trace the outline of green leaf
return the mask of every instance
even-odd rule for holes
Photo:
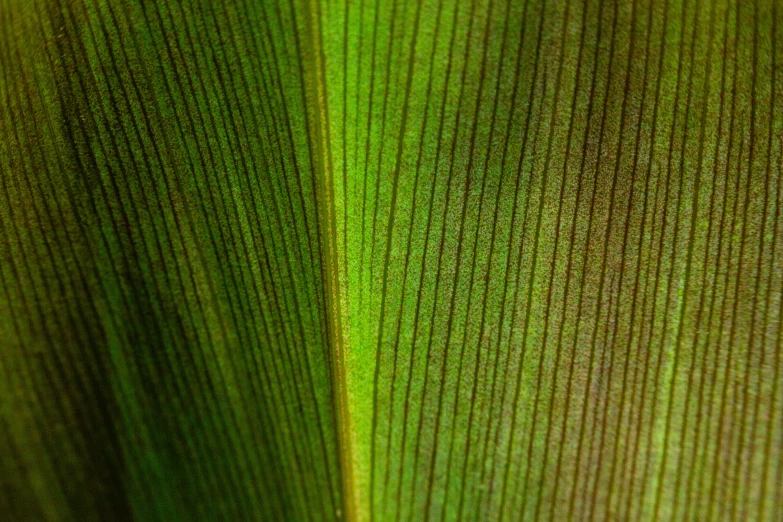
[[[0,517],[4,520],[775,520],[783,508],[783,217],[783,117],[780,98],[781,6],[779,0],[458,0],[116,0],[0,0]]]

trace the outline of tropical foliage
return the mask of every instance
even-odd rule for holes
[[[771,0],[0,0],[0,517],[4,520],[777,520],[783,512],[783,216],[782,3]]]

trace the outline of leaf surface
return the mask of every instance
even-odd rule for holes
[[[781,4],[773,1],[689,0],[399,0],[219,0],[0,0],[0,514],[11,520],[774,520],[783,507],[782,293],[783,289],[781,55]]]

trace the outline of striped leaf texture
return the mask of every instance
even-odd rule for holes
[[[774,521],[783,517],[783,74],[783,3],[772,0],[0,0],[0,519],[11,521],[245,521],[609,520]]]

